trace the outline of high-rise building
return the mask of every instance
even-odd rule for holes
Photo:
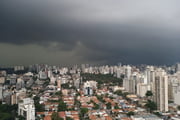
[[[129,90],[127,90],[131,93],[135,94],[137,90],[137,85],[138,77],[136,73],[134,73],[130,76],[132,77],[128,80],[129,82]]]
[[[0,100],[4,99],[3,98],[3,87],[0,83]]]
[[[80,86],[80,78],[78,78],[74,80],[74,85],[78,90]]]
[[[130,79],[131,73],[131,68],[132,70],[131,66],[127,65],[129,66],[126,66],[125,71],[125,77],[128,79]]]
[[[57,79],[57,90],[61,90],[61,80],[59,79]]]
[[[180,105],[180,86],[178,86],[177,90],[174,95],[174,103],[178,105]]]
[[[16,93],[15,93],[11,95],[11,105],[13,105],[17,103],[17,98]]]
[[[152,66],[147,66],[146,69],[145,74],[147,78],[147,80],[145,84],[149,84],[155,80],[155,78],[154,67]]]
[[[33,100],[30,98],[24,98],[26,99],[22,99],[24,100],[18,104],[18,115],[24,116],[26,119],[27,120],[35,120],[35,111],[34,100]]]
[[[179,72],[180,70],[180,63],[177,63],[175,67],[176,72]]]
[[[167,112],[168,110],[168,76],[167,76],[165,71],[162,69],[158,69],[156,72],[155,80],[154,85],[154,92],[153,90],[154,96],[154,100],[157,104],[158,110],[160,110],[162,112]]]
[[[120,67],[118,68],[117,68],[116,72],[116,76],[117,78],[121,78],[122,71]]]
[[[123,81],[123,86],[125,90],[129,91],[129,80],[126,78],[124,78]]]
[[[131,73],[131,66],[127,65],[129,66],[124,66],[125,68],[125,78],[123,80],[123,86],[125,89],[125,90],[129,91],[130,87],[131,86],[133,85],[129,85],[134,81],[130,81]]]
[[[147,84],[142,83],[138,83],[137,86],[137,95],[139,95],[141,97],[145,97],[147,91],[151,90],[151,86]]]

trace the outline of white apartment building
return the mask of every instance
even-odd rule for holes
[[[27,120],[35,120],[35,111],[34,100],[33,100],[30,98],[27,98],[23,99],[23,101],[18,103],[18,115],[21,115],[25,117],[26,119]]]
[[[168,76],[167,76],[165,71],[162,69],[158,69],[155,74],[156,74],[154,85],[154,90],[153,92],[154,96],[154,100],[157,104],[158,110],[160,110],[162,112],[167,112],[168,110]]]
[[[137,85],[137,95],[141,97],[145,97],[146,96],[146,92],[150,90],[151,90],[151,86],[149,84],[139,83]]]

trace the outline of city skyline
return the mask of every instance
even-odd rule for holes
[[[5,120],[9,119],[36,120],[34,119],[52,120],[56,119],[61,120],[135,120],[143,119],[141,120],[175,120],[180,119],[180,96],[179,98],[180,90],[180,63],[173,66],[148,66],[144,65],[140,66],[124,65],[120,65],[110,66],[106,65],[100,66],[91,66],[88,64],[83,64],[80,66],[75,65],[71,68],[65,67],[47,65],[37,64],[26,67],[22,66],[14,66],[14,68],[0,69],[0,119]]]
[[[180,50],[179,43],[180,45],[180,38],[179,33],[180,27],[179,0],[168,1],[164,0],[154,1],[156,0],[146,1],[141,0],[133,1],[125,0],[127,1],[95,1],[79,0],[75,1],[71,0],[63,0],[59,1],[53,0],[50,2],[46,0],[32,1],[17,0],[11,1],[5,0],[7,1],[1,1],[0,6],[0,54],[1,58],[0,63],[2,65],[27,65],[37,63],[41,63],[67,65],[86,63],[95,64],[115,64],[119,62],[126,64],[145,64],[156,65],[173,64],[180,61],[180,57],[178,53]]]

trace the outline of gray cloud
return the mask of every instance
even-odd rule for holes
[[[147,1],[139,0],[135,1],[125,0],[127,1],[115,0],[111,1],[105,0],[101,1],[75,0],[63,0],[59,1],[55,0],[47,1],[49,0],[38,0],[40,1],[33,0],[29,1],[19,0],[10,1],[10,0],[1,1],[0,6],[0,42],[5,45],[10,44],[16,46],[24,46],[31,44],[44,47],[49,52],[48,56],[53,56],[53,52],[58,52],[63,56],[68,58],[71,63],[72,58],[77,58],[77,62],[110,63],[116,63],[120,61],[127,63],[138,64],[142,63],[151,64],[170,64],[179,61],[180,57],[178,55],[180,40],[179,42],[180,37],[179,33],[180,27],[180,15],[179,0],[174,0],[170,1],[166,0],[153,1]],[[51,63],[58,63],[58,61],[54,61],[51,59],[45,58]],[[69,57],[63,54],[69,54],[73,52],[73,56]],[[8,58],[6,54],[1,53],[4,59]],[[61,60],[62,64],[66,63],[66,60]],[[60,59],[60,57],[55,57],[56,59]],[[43,60],[39,59],[39,63]],[[28,59],[24,58],[25,62]],[[35,54],[42,54],[40,52]],[[25,48],[22,49],[26,52]],[[38,62],[37,58],[36,62]]]

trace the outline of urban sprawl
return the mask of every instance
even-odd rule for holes
[[[120,65],[122,64],[111,66],[107,65],[101,66],[93,66],[88,64],[76,65],[72,67],[62,67],[43,64],[38,64],[27,66],[0,67],[0,120],[180,120],[180,65],[178,62],[176,65],[168,66],[159,66],[141,65],[137,66],[131,65]]]

